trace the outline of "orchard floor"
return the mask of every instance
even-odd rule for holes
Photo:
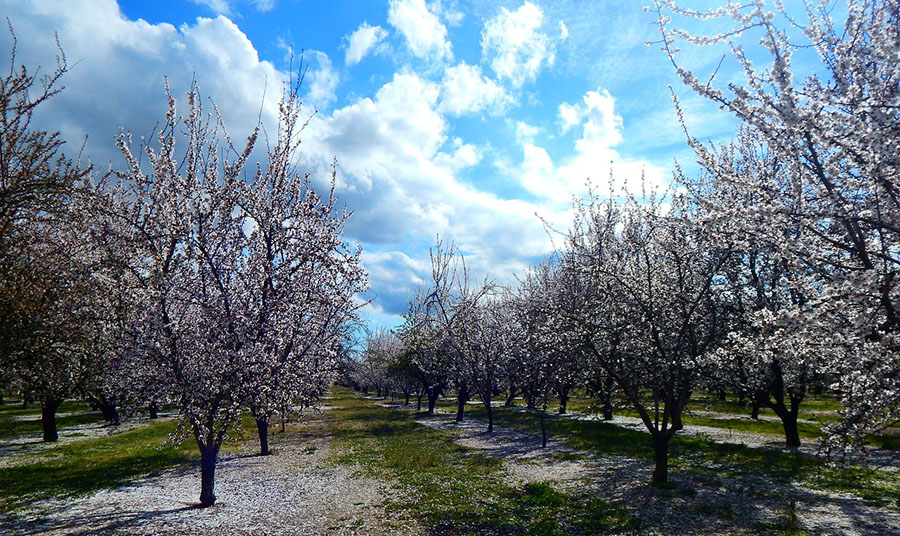
[[[535,483],[550,485],[566,498],[594,496],[628,512],[638,524],[613,533],[644,534],[766,534],[879,535],[900,534],[900,506],[791,482],[772,482],[764,472],[749,471],[734,478],[716,474],[718,467],[697,467],[673,464],[670,486],[660,488],[647,485],[651,464],[624,451],[606,454],[575,448],[561,437],[552,437],[547,448],[541,448],[539,434],[519,427],[497,426],[492,434],[485,433],[486,422],[475,413],[459,424],[443,410],[434,415],[414,414],[410,408],[380,400],[360,400],[343,391],[336,396],[337,411],[329,406],[288,428],[287,434],[273,433],[273,456],[255,456],[256,443],[251,436],[222,457],[216,473],[217,505],[202,510],[196,506],[199,489],[199,467],[184,466],[85,496],[47,499],[0,517],[0,534],[22,535],[153,534],[271,535],[504,534],[567,534],[566,526],[543,523],[527,525],[527,531],[481,525],[477,528],[434,522],[420,488],[410,487],[410,479],[400,473],[371,469],[373,453],[363,443],[346,441],[340,435],[350,429],[332,426],[344,416],[340,404],[351,403],[391,414],[391,421],[440,434],[458,447],[460,457],[487,457],[498,462],[497,478],[511,489],[522,490]],[[353,424],[367,440],[380,435],[380,422],[367,431],[365,422]],[[472,505],[490,503],[490,497],[473,496]],[[581,534],[606,534],[582,530],[570,531]],[[410,457],[417,445],[406,445]]]

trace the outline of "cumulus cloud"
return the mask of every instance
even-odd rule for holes
[[[446,69],[442,83],[440,111],[455,115],[460,115],[485,110],[500,111],[512,101],[502,88],[495,82],[483,76],[479,67],[463,63]]]
[[[305,84],[308,89],[307,96],[308,101],[316,108],[321,109],[331,104],[336,98],[335,92],[340,82],[340,78],[327,54],[323,52],[313,50],[304,53],[307,58],[312,58],[316,64],[315,68],[311,68],[304,80]]]
[[[354,32],[345,38],[346,42],[346,47],[345,64],[349,66],[357,64],[381,41],[387,36],[387,31],[380,26],[371,26],[367,22],[363,22]]]
[[[175,97],[181,99],[194,79],[204,98],[212,99],[222,112],[234,141],[242,140],[255,125],[261,108],[263,121],[274,122],[280,84],[287,77],[270,63],[260,60],[253,45],[235,24],[225,17],[203,18],[177,28],[169,24],[153,24],[125,19],[114,0],[70,0],[64,3],[47,0],[24,2],[0,0],[3,12],[8,16],[19,38],[17,60],[31,66],[52,66],[57,52],[54,37],[56,31],[68,59],[70,69],[63,81],[67,89],[38,110],[38,126],[62,132],[72,152],[88,134],[87,152],[99,167],[121,158],[113,140],[121,127],[137,136],[149,134],[165,114],[166,104],[163,85],[166,78]],[[0,56],[8,56],[9,39],[0,37]]]
[[[522,147],[522,163],[520,169],[515,170],[521,185],[533,194],[559,206],[570,202],[572,196],[583,195],[588,180],[601,184],[612,175],[614,190],[620,191],[624,189],[637,193],[643,180],[649,188],[661,189],[664,185],[664,173],[662,169],[645,161],[629,159],[619,154],[615,147],[622,142],[622,119],[615,111],[615,99],[607,90],[587,91],[578,104],[563,103],[558,107],[561,126],[564,132],[577,126],[581,126],[581,135],[575,142],[573,155],[554,163],[548,151],[536,143],[533,136],[516,136]]]
[[[510,276],[513,271],[525,268],[524,259],[546,254],[551,247],[541,222],[534,214],[544,209],[525,201],[504,199],[462,181],[457,173],[478,164],[482,157],[480,149],[458,137],[448,137],[449,126],[439,109],[441,86],[412,73],[398,73],[371,98],[365,97],[311,123],[305,150],[307,155],[334,155],[338,159],[342,198],[355,212],[348,225],[350,235],[388,251],[396,244],[420,244],[403,249],[419,262],[427,261],[427,249],[436,233],[455,240],[470,254],[470,264],[478,273]],[[395,285],[394,291],[380,284],[375,276],[373,285],[386,312],[396,314],[404,312],[399,306],[407,302],[406,285]],[[407,285],[414,285],[414,279],[409,275]]]
[[[497,91],[483,91],[482,97],[451,105],[443,85],[410,72],[397,73],[371,96],[363,96],[337,109],[316,114],[304,133],[300,169],[309,170],[320,187],[328,180],[332,158],[338,158],[338,195],[354,214],[347,224],[347,238],[364,243],[367,251],[391,253],[367,258],[367,265],[385,269],[371,280],[377,299],[374,309],[385,315],[401,314],[407,297],[406,286],[416,283],[419,263],[427,262],[427,248],[437,233],[456,241],[469,255],[469,263],[477,273],[508,276],[551,248],[536,211],[546,216],[547,210],[528,201],[501,198],[461,179],[459,174],[480,164],[484,150],[451,133],[447,120],[451,110],[488,109]],[[52,66],[56,49],[52,31],[57,31],[72,68],[64,80],[67,89],[39,111],[36,127],[61,130],[71,153],[89,133],[87,152],[101,168],[108,161],[121,165],[113,141],[121,126],[137,135],[149,134],[166,112],[162,78],[166,74],[174,95],[180,99],[194,78],[205,96],[217,102],[233,140],[240,141],[255,126],[261,109],[264,124],[273,124],[280,87],[289,75],[260,60],[255,48],[237,26],[226,17],[202,18],[179,27],[125,19],[114,0],[29,1],[0,0],[19,37],[18,60],[28,65]],[[336,81],[329,57],[314,52],[308,83],[310,101],[332,99]],[[491,87],[474,68],[468,72],[481,90]],[[413,263],[394,274],[387,271],[390,266],[404,266],[400,251]],[[9,39],[0,38],[0,55],[9,55]]]
[[[562,133],[565,134],[567,132],[573,127],[579,124],[581,120],[579,107],[577,106],[566,103],[561,103],[558,108],[558,115]]]
[[[527,0],[519,9],[512,11],[502,7],[499,14],[486,23],[482,32],[481,41],[483,55],[499,79],[508,81],[517,88],[527,81],[534,80],[544,66],[553,64],[555,57],[553,45],[547,35],[539,31],[543,23],[543,10]]]
[[[447,29],[436,14],[426,5],[425,0],[391,0],[389,9],[388,22],[404,36],[408,48],[413,55],[420,58],[431,58],[439,60],[443,58],[452,58],[451,46],[447,38]]]

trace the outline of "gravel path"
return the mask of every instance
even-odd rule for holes
[[[651,462],[620,456],[598,456],[569,448],[551,436],[546,449],[540,447],[540,435],[495,426],[493,434],[486,434],[486,421],[467,417],[463,422],[456,422],[452,413],[438,409],[435,415],[416,417],[420,424],[457,434],[457,443],[503,460],[510,483],[547,482],[562,490],[573,492],[587,492],[629,507],[644,524],[644,531],[650,534],[768,534],[790,517],[796,516],[797,523],[812,534],[856,536],[900,535],[900,513],[895,509],[874,507],[857,497],[807,488],[797,485],[775,485],[762,475],[739,477],[721,477],[715,467],[697,471],[676,470],[670,476],[675,489],[659,489],[647,485],[652,469]],[[612,423],[629,427],[644,426],[640,421],[620,417]],[[713,441],[722,436],[735,441],[736,436],[718,433]],[[761,438],[748,437],[757,445],[765,445]],[[687,433],[707,433],[706,426],[702,429]],[[396,409],[404,406],[388,404]],[[711,427],[710,431],[724,432]]]
[[[411,520],[392,520],[385,510],[386,497],[393,492],[386,483],[360,477],[351,467],[333,466],[328,463],[329,446],[327,437],[317,434],[312,438],[289,434],[287,439],[273,438],[275,455],[262,457],[245,452],[223,456],[216,472],[217,505],[203,509],[196,507],[199,494],[199,467],[192,467],[169,471],[157,477],[141,479],[129,485],[99,492],[85,498],[50,501],[37,505],[16,520],[0,520],[0,534],[41,535],[86,535],[90,534],[131,535],[317,535],[322,534],[345,535],[356,534],[379,535],[421,533]],[[258,448],[252,441],[247,443],[247,450]]]

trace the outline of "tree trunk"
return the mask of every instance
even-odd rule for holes
[[[265,456],[271,454],[269,447],[268,434],[268,415],[263,414],[255,419],[257,427],[260,443],[260,455]]]
[[[722,388],[718,388],[717,390],[718,398],[719,401],[727,401],[726,390]]]
[[[216,470],[218,448],[200,446],[201,456],[201,486],[200,503],[201,507],[208,507],[213,505],[216,499],[214,491],[215,468]]]
[[[54,398],[47,398],[41,397],[41,419],[43,435],[42,437],[44,442],[54,442],[58,440],[58,434],[56,424],[56,412],[63,400]]]
[[[158,407],[155,401],[151,401],[148,407],[149,413],[149,418],[152,419],[158,419]]]
[[[468,401],[470,396],[467,387],[461,387],[457,392],[457,411],[455,419],[457,421],[462,421],[464,418],[464,413],[465,405]]]
[[[421,392],[418,392],[416,396],[417,396],[417,407],[416,411],[420,413],[422,406],[422,398],[423,396]]]
[[[99,403],[98,406],[99,410],[108,424],[119,425],[120,423],[120,417],[116,407],[115,402],[104,401]]]
[[[411,393],[407,391],[406,393],[405,391],[405,404],[403,404],[407,406],[411,403],[410,402]]]
[[[436,402],[439,396],[439,392],[428,393],[428,414],[430,415],[434,413],[434,409],[436,404]]]
[[[758,420],[759,418],[759,414],[760,404],[758,400],[754,399],[751,404],[751,419]]]
[[[569,399],[568,390],[564,391],[566,392],[561,392],[559,396],[560,405],[558,411],[559,414],[566,414],[567,410],[567,403]]]
[[[22,409],[26,409],[30,403],[34,402],[33,395],[28,391],[24,391],[23,394]]]
[[[613,420],[614,417],[613,412],[613,407],[611,401],[611,397],[607,397],[603,403],[602,410],[602,418],[606,421]]]
[[[655,455],[655,468],[652,477],[652,483],[668,482],[668,440],[663,433],[661,435],[653,438],[653,444]]]
[[[516,389],[514,388],[510,388],[509,392],[504,404],[505,407],[511,407],[513,404],[514,400],[517,395],[518,394]]]
[[[783,419],[783,424],[785,432],[786,442],[786,448],[799,448],[801,445],[801,440],[799,434],[798,422],[797,415],[790,413],[788,419]]]
[[[1,406],[4,402],[3,393],[1,389],[0,391],[0,404]]]
[[[492,434],[494,425],[493,418],[493,410],[490,397],[483,401],[485,406],[488,418],[489,423],[487,432]]]
[[[671,416],[671,420],[672,428],[676,430],[682,430],[683,428],[682,413],[673,408]]]
[[[799,434],[797,405],[799,405],[799,401],[790,409],[783,403],[770,404],[770,406],[782,422],[785,434],[785,444],[786,448],[793,449],[801,447],[801,442]]]
[[[545,415],[544,411],[538,412],[541,431],[542,437],[542,448],[545,448],[547,445],[547,435],[546,428]]]

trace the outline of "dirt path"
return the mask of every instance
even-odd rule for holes
[[[286,439],[274,438],[274,456],[260,457],[252,454],[253,442],[248,442],[245,452],[223,456],[216,472],[217,505],[203,510],[196,507],[199,494],[199,468],[193,467],[170,471],[156,477],[142,479],[129,485],[99,492],[85,498],[48,501],[34,507],[15,522],[0,521],[0,534],[51,535],[119,534],[124,535],[278,535],[361,534],[378,535],[418,533],[415,527],[392,522],[384,507],[386,498],[392,491],[386,483],[360,477],[349,467],[333,466],[327,461],[330,449],[328,439],[320,434],[289,433]]]
[[[764,475],[752,475],[748,477],[717,477],[715,468],[700,472],[679,470],[670,475],[675,489],[659,489],[647,485],[652,469],[651,462],[620,456],[602,457],[569,448],[557,439],[551,438],[546,449],[540,448],[540,435],[495,426],[493,434],[486,434],[486,421],[469,418],[457,423],[451,413],[439,410],[433,417],[416,417],[420,424],[457,434],[457,443],[503,460],[510,484],[515,485],[538,481],[550,483],[562,490],[591,493],[628,507],[642,520],[646,531],[656,534],[736,534],[771,533],[795,516],[796,524],[813,534],[857,536],[870,535],[892,535],[900,533],[900,513],[895,509],[873,507],[857,497],[797,486],[772,484]]]

